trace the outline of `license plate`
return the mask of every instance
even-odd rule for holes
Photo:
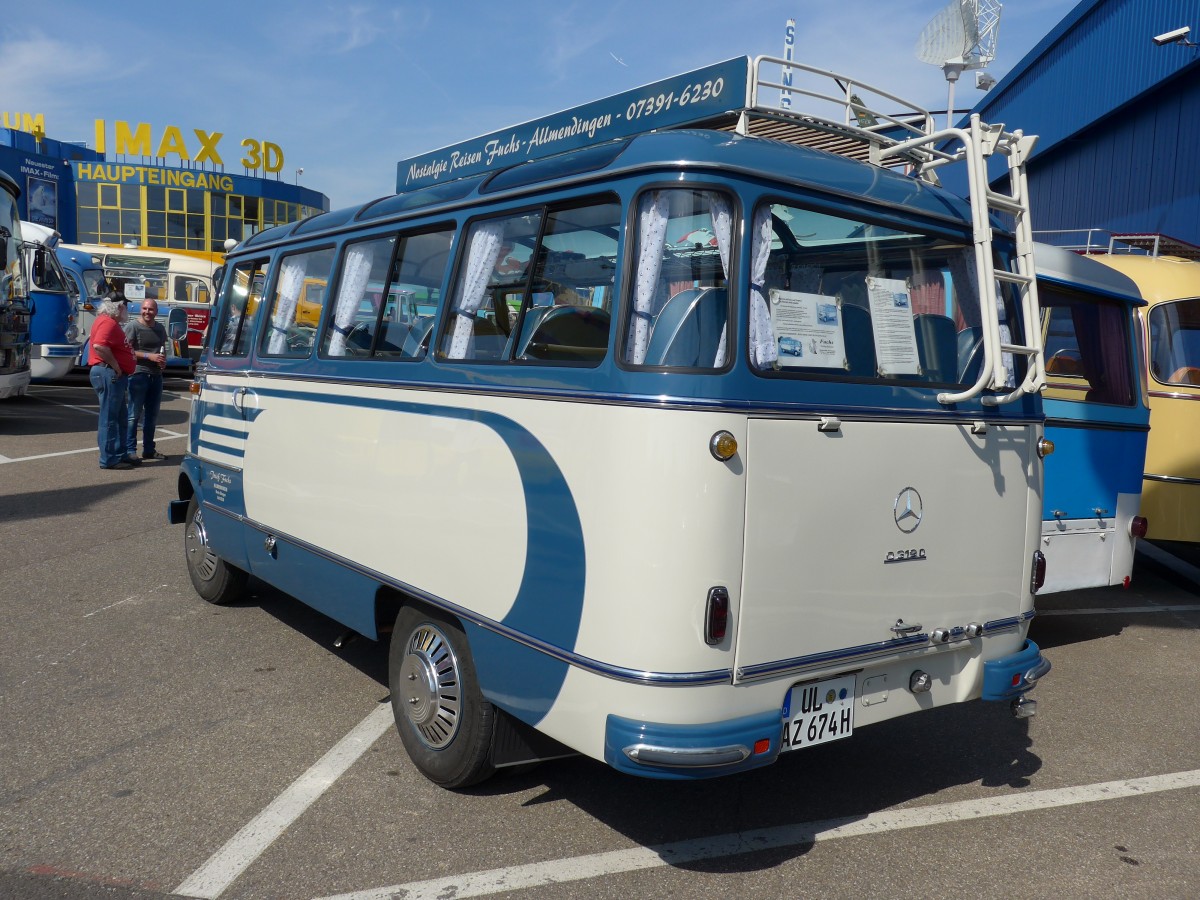
[[[848,737],[853,733],[856,676],[852,674],[810,684],[796,686],[790,689],[783,711],[783,725],[781,752],[799,749]]]

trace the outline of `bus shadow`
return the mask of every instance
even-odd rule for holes
[[[1120,635],[1128,626],[1152,622],[1156,627],[1192,629],[1197,627],[1197,612],[1175,612],[1161,608],[1182,605],[1196,605],[1200,595],[1197,585],[1140,555],[1135,560],[1131,587],[1112,586],[1040,596],[1036,600],[1037,615],[1030,626],[1030,638],[1044,649],[1090,641]]]
[[[727,873],[763,871],[805,855],[822,834],[899,806],[929,806],[928,799],[962,786],[986,787],[986,796],[1003,796],[1013,789],[1027,787],[1043,763],[1033,751],[1027,720],[1014,720],[1006,705],[979,702],[938,709],[884,723],[856,732],[853,738],[787,754],[772,766],[737,776],[677,783],[625,776],[597,762],[581,758],[546,763],[528,772],[483,783],[476,792],[487,795],[542,789],[526,806],[566,800],[640,846],[653,850],[669,866],[696,872]],[[736,848],[726,852],[705,849],[714,847]]]
[[[381,685],[384,691],[388,691],[388,640],[374,641],[349,630],[331,618],[261,581],[251,577],[248,587],[246,599],[230,606],[256,606],[283,624],[321,646]],[[340,639],[342,643],[341,647],[334,645]]]

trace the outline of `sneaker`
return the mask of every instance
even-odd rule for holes
[[[146,453],[142,455],[141,459],[145,461],[164,460],[167,458],[164,454],[156,451],[150,453]]]
[[[110,466],[101,466],[101,468],[108,470],[130,470],[135,467],[127,461],[122,461]]]
[[[132,455],[125,457],[124,462],[128,463],[131,467],[141,465],[141,460],[135,455]]]

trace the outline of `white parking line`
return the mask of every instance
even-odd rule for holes
[[[0,465],[7,464],[32,461],[50,458],[87,453],[98,453],[98,447],[92,447],[14,458],[0,457]],[[155,442],[159,443],[186,437],[186,435],[161,429],[156,431]]]
[[[1139,796],[1158,792],[1200,787],[1200,769],[1177,773],[1052,790],[1025,792],[911,809],[890,810],[867,815],[761,829],[649,847],[643,847],[458,875],[337,895],[322,900],[388,900],[397,895],[409,900],[429,900],[451,897],[455,900],[659,867],[679,865],[749,853],[933,825],[1016,814],[1024,812]]]
[[[315,764],[295,781],[257,816],[240,830],[204,864],[175,889],[174,894],[210,900],[217,897],[248,867],[394,723],[391,704],[384,704],[375,709]]]

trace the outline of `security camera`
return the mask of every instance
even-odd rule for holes
[[[1155,44],[1161,46],[1172,43],[1179,42],[1185,42],[1187,37],[1190,33],[1190,26],[1184,26],[1174,30],[1155,36],[1153,40]]]

